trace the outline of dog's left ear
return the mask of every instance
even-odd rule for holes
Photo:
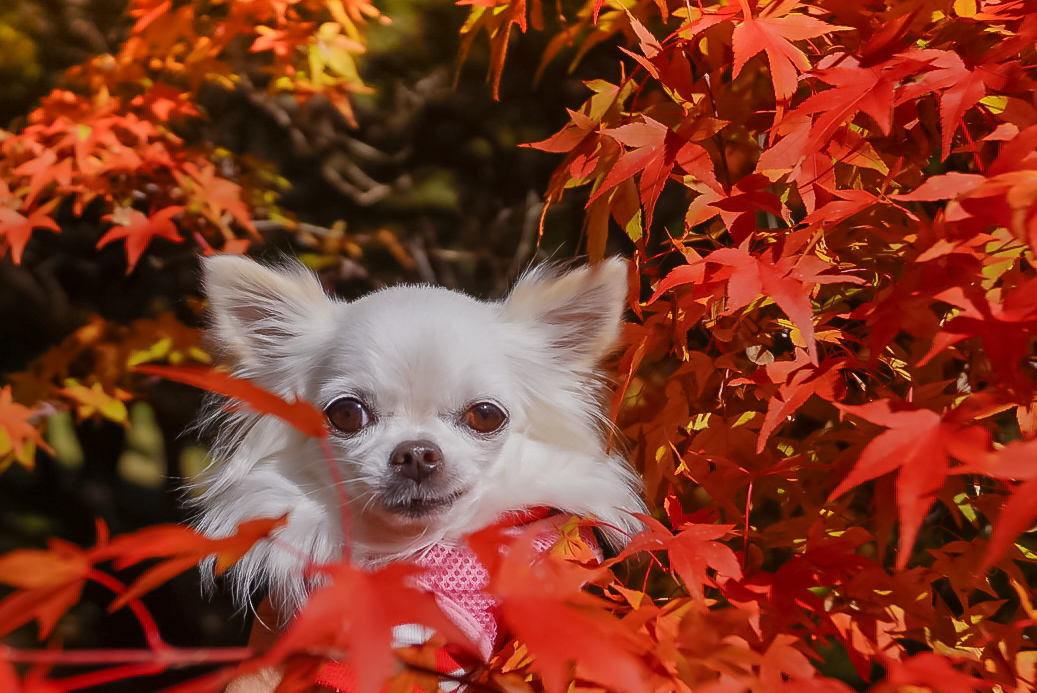
[[[536,327],[547,332],[550,343],[562,353],[564,359],[577,368],[592,368],[611,350],[619,336],[629,287],[627,263],[619,258],[609,258],[599,263],[562,273],[550,266],[541,266],[525,274],[518,282],[504,303],[503,314],[508,321],[534,323]]]
[[[309,353],[320,352],[317,343],[330,323],[330,301],[326,298],[319,282],[313,274],[298,262],[272,268],[242,257],[216,254],[203,261],[204,288],[210,304],[210,324],[209,335],[213,349],[236,368],[252,373],[260,380],[268,380]]]

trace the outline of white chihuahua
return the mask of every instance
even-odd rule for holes
[[[606,540],[618,546],[641,525],[630,513],[644,511],[639,482],[621,455],[608,451],[600,363],[618,339],[628,286],[625,263],[617,259],[563,273],[545,266],[526,273],[504,301],[479,301],[461,293],[430,286],[402,286],[379,291],[349,303],[327,298],[316,278],[299,264],[272,269],[237,256],[213,256],[204,262],[204,283],[211,307],[211,337],[236,374],[286,398],[306,398],[325,411],[342,488],[338,489],[320,444],[277,419],[244,410],[214,412],[215,458],[198,501],[198,528],[214,537],[231,534],[239,523],[253,518],[289,515],[288,524],[276,533],[277,541],[257,544],[230,572],[235,595],[244,604],[254,588],[266,584],[276,610],[287,619],[307,598],[306,566],[349,558],[358,566],[416,555],[437,544],[451,544],[515,511],[542,506],[603,521]],[[339,498],[348,498],[352,537],[344,537]]]

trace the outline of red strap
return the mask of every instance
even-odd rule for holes
[[[329,661],[320,669],[315,685],[329,688],[339,693],[355,693],[358,687],[355,670],[351,664]],[[455,658],[444,649],[440,648],[435,651],[435,664],[437,671],[447,674],[457,674],[464,670]],[[412,693],[422,693],[422,688],[415,686]]]

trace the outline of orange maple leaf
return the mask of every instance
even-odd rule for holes
[[[75,402],[77,417],[80,421],[93,417],[99,421],[102,417],[119,424],[127,424],[128,415],[124,402],[132,398],[130,394],[116,387],[114,395],[108,394],[101,383],[96,382],[89,388],[70,378],[66,383],[66,387],[57,392],[68,397]]]
[[[30,206],[46,186],[52,183],[56,183],[60,186],[65,187],[71,185],[73,176],[72,157],[64,157],[59,161],[56,152],[52,149],[45,149],[39,155],[17,167],[13,172],[18,175],[29,177],[29,188],[27,197],[23,201],[24,206]]]
[[[31,620],[37,620],[41,639],[46,638],[62,615],[77,602],[93,563],[87,553],[74,545],[55,539],[50,539],[50,550],[24,549],[12,551],[0,557],[0,582],[19,589],[0,602],[0,637]]]
[[[30,470],[33,466],[35,446],[39,446],[49,452],[53,452],[45,442],[36,428],[30,421],[34,411],[21,404],[13,401],[12,387],[8,385],[0,389],[0,474],[14,461],[18,461],[22,466]]]
[[[63,122],[65,134],[55,145],[55,149],[59,151],[70,147],[73,151],[76,168],[81,172],[88,175],[95,173],[100,165],[98,154],[109,151],[118,151],[124,148],[111,128],[122,119],[114,116],[104,116],[90,119],[85,122]]]
[[[259,519],[242,522],[233,536],[215,539],[207,537],[188,527],[177,525],[163,525],[146,528],[131,534],[115,537],[101,554],[101,558],[114,557],[114,565],[119,570],[150,558],[165,558],[160,563],[147,570],[112,603],[109,611],[114,611],[134,599],[193,567],[212,555],[216,556],[215,573],[220,575],[249,551],[253,545],[287,522],[286,515],[276,519]]]
[[[60,227],[51,217],[41,210],[36,210],[26,217],[13,209],[6,207],[0,207],[0,236],[5,237],[5,242],[11,249],[12,257],[15,264],[20,264],[25,247],[34,229],[39,228],[46,228],[56,232],[60,232]]]
[[[149,217],[134,209],[128,209],[104,216],[103,220],[111,222],[115,225],[105,233],[96,245],[98,249],[116,240],[124,239],[128,265],[125,273],[130,275],[144,251],[154,238],[159,237],[180,243],[182,239],[172,218],[184,210],[183,206],[168,206],[154,213]]]
[[[872,689],[879,693],[916,689],[940,690],[946,693],[973,693],[977,687],[977,679],[954,668],[951,657],[929,652],[924,652],[904,660],[891,659],[886,663],[887,671],[886,680]]]
[[[228,212],[245,228],[254,234],[256,233],[248,206],[241,198],[241,186],[217,175],[215,166],[206,163],[200,168],[193,163],[187,162],[182,166],[187,175],[174,171],[177,181],[185,190],[190,192],[193,202],[191,206],[192,211],[198,211],[213,223],[222,229],[227,229],[227,225],[223,218],[224,212]]]
[[[499,99],[499,87],[512,29],[515,25],[524,33],[527,29],[527,0],[458,0],[457,4],[461,6],[471,6],[471,11],[461,32],[462,38],[458,56],[458,65],[464,62],[480,29],[485,30],[489,37],[491,45],[491,54],[488,74],[488,78],[492,78],[492,91],[494,99]],[[532,2],[530,22],[536,28],[543,28],[539,2]]]

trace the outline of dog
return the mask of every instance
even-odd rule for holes
[[[308,565],[347,560],[365,568],[420,555],[435,546],[460,544],[464,536],[529,508],[547,508],[600,521],[605,543],[618,548],[643,526],[632,513],[645,512],[639,479],[622,455],[609,447],[610,422],[605,412],[606,381],[600,365],[619,340],[628,286],[626,262],[616,259],[565,271],[548,264],[526,272],[503,301],[484,301],[441,287],[405,285],[380,290],[350,302],[328,298],[314,275],[297,263],[271,268],[242,257],[218,254],[203,261],[204,288],[210,304],[209,341],[234,374],[285,398],[305,398],[325,412],[337,475],[333,473],[319,443],[278,419],[240,408],[213,407],[205,421],[214,433],[213,463],[200,483],[195,526],[208,536],[228,536],[244,520],[288,514],[287,524],[275,532],[276,541],[261,542],[228,572],[235,599],[245,605],[254,591],[265,587],[276,612],[287,620],[303,606],[311,588]],[[340,501],[347,499],[350,525],[344,535]]]

